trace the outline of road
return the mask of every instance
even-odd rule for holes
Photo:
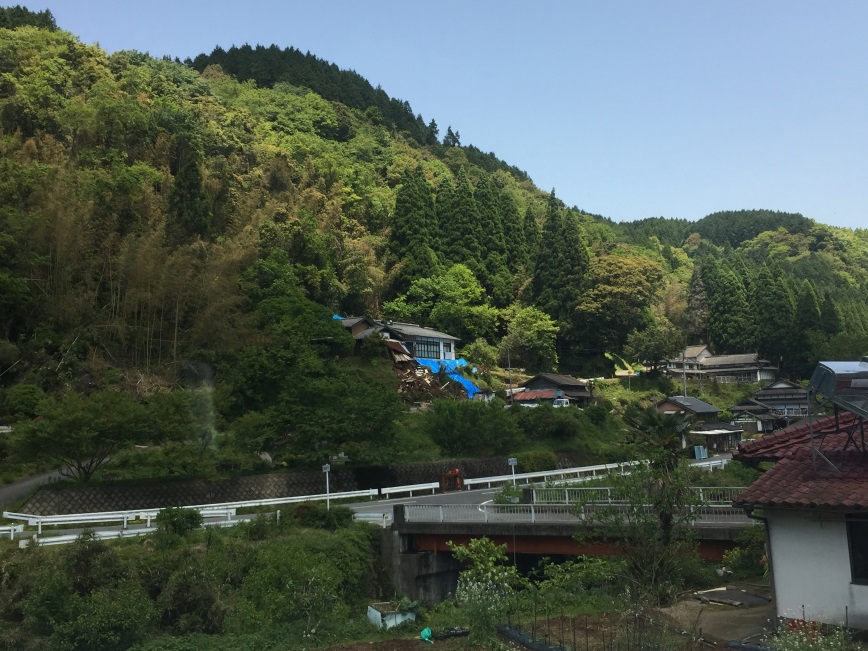
[[[391,499],[356,503],[348,505],[354,512],[371,521],[381,521],[391,522],[394,505],[458,505],[469,506],[480,505],[492,502],[496,494],[500,492],[500,488],[486,488],[475,490],[466,490]]]
[[[61,479],[60,473],[55,470],[20,479],[0,487],[0,511],[7,510],[9,506],[18,502],[41,486],[54,481]]]

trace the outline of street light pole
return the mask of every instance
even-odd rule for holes
[[[514,393],[513,389],[512,380],[511,368],[510,349],[507,344],[507,358],[509,381],[509,385],[510,397],[509,404],[512,405],[513,403],[513,397]]]
[[[330,510],[330,501],[329,480],[330,464],[324,464],[322,467],[322,471],[325,473],[327,510]]]

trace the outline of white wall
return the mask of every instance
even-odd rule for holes
[[[845,608],[850,627],[868,628],[868,585],[851,584],[850,558],[844,516],[838,514],[766,509],[765,514],[768,518],[777,612],[778,617],[801,618],[803,604],[805,619],[838,625],[845,622]]]

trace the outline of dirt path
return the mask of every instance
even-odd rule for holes
[[[684,630],[720,644],[734,640],[756,642],[770,634],[775,614],[774,607],[770,604],[747,607],[741,607],[704,603],[691,599],[661,610],[662,613]]]

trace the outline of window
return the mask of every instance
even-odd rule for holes
[[[849,546],[852,581],[854,583],[868,584],[868,516],[862,515],[858,516],[848,516],[846,522]]]
[[[418,337],[414,343],[415,345],[415,355],[417,358],[430,359],[440,359],[440,342],[438,339],[427,337]]]
[[[452,351],[452,346],[451,342],[443,342],[443,348],[444,352],[448,353]]]

